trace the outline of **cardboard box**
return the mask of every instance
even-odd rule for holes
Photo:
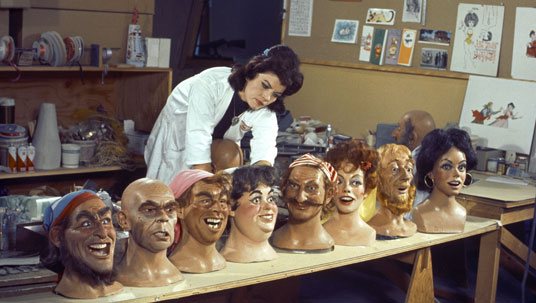
[[[170,55],[171,39],[169,38],[160,38],[159,41],[159,54],[158,67],[165,68],[169,68],[170,59]]]
[[[145,39],[146,58],[146,62],[145,66],[148,67],[158,67],[159,65],[159,49],[160,39],[157,38],[147,37]]]

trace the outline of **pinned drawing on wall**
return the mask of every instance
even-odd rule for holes
[[[446,69],[448,60],[448,51],[443,49],[421,48],[420,67],[422,68],[426,68],[444,70]]]
[[[516,152],[529,155],[531,146],[534,127],[535,126],[536,104],[533,100],[536,89],[536,83],[515,80],[475,76],[470,76],[469,79],[459,124],[463,128],[467,129],[472,134],[480,137],[479,145],[485,147]]]
[[[369,62],[372,48],[372,42],[374,31],[374,27],[372,26],[364,25],[362,29],[362,33],[360,50],[359,59],[361,61]]]
[[[453,49],[453,51],[450,69],[454,71],[492,76],[497,76],[500,52],[504,13],[504,6],[498,6],[467,4],[459,3]]]
[[[385,64],[396,65],[398,64],[398,58],[400,49],[402,30],[398,29],[390,29],[388,32],[387,42],[386,49]]]
[[[366,20],[366,24],[389,25],[393,25],[395,21],[395,17],[396,13],[395,10],[391,9],[369,8],[367,14]]]
[[[446,45],[446,46],[450,45],[451,38],[451,34],[450,31],[436,30],[425,29],[421,29],[419,32],[419,43],[424,43],[442,45]]]
[[[370,60],[370,63],[378,65],[383,65],[383,63],[386,51],[385,51],[388,32],[388,29],[377,28],[375,31],[372,43],[372,48]]]
[[[402,17],[402,22],[411,22],[418,23],[421,21],[422,3],[423,0],[404,0],[404,5]]]
[[[288,36],[296,36],[311,37],[311,30],[313,10],[313,0],[290,0],[289,18],[288,27]]]
[[[412,60],[415,43],[417,34],[417,31],[412,29],[403,29],[402,34],[402,41],[398,58],[398,64],[405,66],[412,66]]]
[[[357,20],[345,20],[337,19],[336,18],[332,37],[331,42],[349,43],[353,44],[356,43],[359,21]]]
[[[512,57],[512,67],[511,74],[513,78],[528,80],[536,80],[536,8],[528,7],[516,7],[516,15],[514,35],[514,41]]]

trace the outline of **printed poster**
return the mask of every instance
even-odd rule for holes
[[[487,144],[478,144],[487,147],[502,150],[513,151],[517,153],[529,154],[531,146],[536,114],[536,102],[534,102],[534,93],[536,89],[536,83],[524,81],[476,76],[470,76],[469,79],[459,124],[463,129],[469,129],[471,134],[479,136],[479,141]]]
[[[450,70],[459,72],[493,76],[497,76],[500,52],[504,12],[504,7],[502,6],[467,4],[459,3],[452,56]]]
[[[372,47],[372,42],[374,30],[373,26],[364,25],[362,31],[361,44],[360,49],[359,60],[362,61],[369,62],[370,60],[371,53]]]
[[[313,8],[313,0],[290,0],[288,31],[288,36],[296,36],[311,37],[311,31]]]
[[[536,80],[536,8],[518,7],[516,10],[516,14],[514,34],[514,41],[512,59],[512,68],[511,72],[512,78],[528,80]]]

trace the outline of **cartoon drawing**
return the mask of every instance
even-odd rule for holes
[[[342,20],[336,19],[332,38],[332,42],[352,43],[356,43],[357,36],[358,20]]]
[[[475,68],[475,63],[473,60],[473,55],[475,51],[475,38],[473,38],[474,32],[473,32],[479,21],[478,15],[474,11],[469,11],[465,16],[463,22],[460,26],[460,28],[465,34],[464,44],[463,44],[465,52],[464,63],[464,67],[467,68],[467,63],[470,62]]]
[[[392,37],[391,42],[389,48],[388,54],[388,58],[393,58],[396,54],[398,47],[398,45],[399,41],[394,37]]]
[[[529,57],[536,58],[536,34],[535,30],[531,30],[529,35],[530,39],[530,41],[527,45],[526,55]]]
[[[369,32],[364,41],[364,50],[369,51],[371,51],[372,36]]]
[[[515,113],[512,111],[516,108],[513,102],[509,102],[507,106],[502,115],[496,118],[497,119],[488,125],[492,126],[504,128],[508,128],[508,119],[513,119],[511,120],[517,119],[521,119],[522,117],[523,116],[519,116]]]
[[[496,114],[502,111],[502,107],[498,110],[497,111],[493,111],[492,107],[493,105],[493,101],[492,103],[491,101],[484,105],[482,110],[478,111],[479,110],[472,110],[472,114],[475,120],[471,121],[473,123],[480,124],[484,124],[484,120],[489,120],[491,116]]]
[[[366,21],[367,24],[377,24],[392,25],[394,24],[396,12],[392,9],[388,9],[370,8],[368,11]]]

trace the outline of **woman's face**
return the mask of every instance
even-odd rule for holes
[[[430,176],[434,183],[434,191],[438,190],[447,196],[459,195],[466,178],[466,167],[467,163],[465,154],[455,147],[451,147],[448,151],[437,159]]]
[[[337,172],[338,173],[337,188],[337,193],[333,200],[339,213],[347,214],[357,211],[362,202],[365,197],[364,172],[360,167],[356,169],[354,165],[346,161],[345,161]]]
[[[251,109],[256,110],[266,106],[276,101],[278,97],[282,96],[283,92],[285,91],[286,87],[281,84],[279,78],[274,74],[269,72],[267,73],[259,73],[253,80],[246,80],[246,84],[243,90],[239,92],[240,98],[248,104]]]
[[[248,192],[244,192],[242,196],[238,199],[238,206],[234,213],[234,221],[239,231],[248,238],[254,241],[259,242],[267,240],[271,234],[274,228],[278,211],[275,201],[275,193],[272,188],[264,184],[260,184],[258,187]]]

